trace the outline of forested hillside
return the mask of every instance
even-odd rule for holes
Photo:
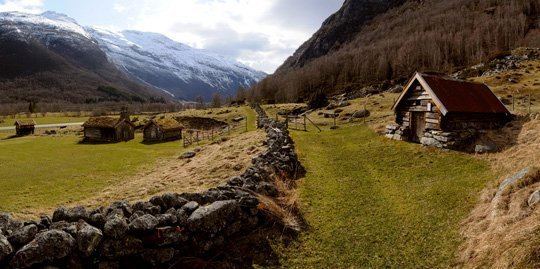
[[[279,102],[289,102],[306,100],[315,93],[322,92],[329,94],[359,89],[367,85],[408,78],[414,71],[428,71],[453,72],[461,68],[482,62],[519,46],[540,46],[540,0],[435,0],[415,1],[411,0],[382,14],[364,25],[351,41],[334,49],[330,49],[326,55],[303,60],[304,65],[295,65],[288,62],[274,74],[253,87],[251,93],[253,98]],[[348,19],[354,21],[354,15]]]

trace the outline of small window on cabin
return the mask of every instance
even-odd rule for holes
[[[428,103],[427,105],[427,109],[430,113],[432,110],[432,103]]]
[[[415,106],[417,106],[421,105],[421,101],[420,100],[416,100],[415,102]]]

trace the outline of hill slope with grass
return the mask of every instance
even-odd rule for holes
[[[356,29],[349,38],[351,31],[346,31],[332,40],[338,40],[335,45],[323,37],[307,42],[315,48],[320,45],[322,53],[309,53],[310,49],[303,46],[295,54],[280,70],[253,87],[254,97],[275,102],[295,102],[308,100],[314,93],[321,92],[329,94],[358,90],[365,86],[380,83],[406,80],[414,71],[426,71],[453,72],[488,60],[502,51],[506,51],[522,46],[540,47],[540,3],[536,0],[497,1],[491,0],[436,0],[414,1],[410,0],[389,10],[362,24],[356,22],[360,15],[345,17],[345,21],[331,26],[337,28],[329,30],[325,24],[314,38],[326,32],[338,31],[344,24]],[[308,55],[295,65],[297,55]],[[346,5],[355,1],[345,1]]]

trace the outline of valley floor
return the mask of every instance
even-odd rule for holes
[[[11,138],[12,132],[0,132],[0,212],[10,212],[21,218],[34,218],[44,213],[50,214],[54,208],[60,205],[74,206],[81,204],[92,206],[106,205],[114,201],[123,200],[136,201],[146,199],[155,194],[166,192],[184,192],[197,191],[217,186],[232,176],[239,174],[250,164],[252,155],[262,151],[261,143],[264,139],[264,132],[255,130],[255,112],[248,107],[178,112],[181,115],[213,117],[230,122],[234,117],[247,116],[248,133],[242,126],[230,134],[227,141],[218,143],[204,141],[200,143],[201,152],[189,162],[178,158],[182,153],[200,146],[194,145],[184,149],[182,141],[176,141],[149,145],[142,143],[142,134],[137,133],[135,139],[126,143],[91,145],[78,143],[82,138],[77,130],[59,131],[58,135],[43,135],[41,130],[34,136]],[[58,122],[69,122],[82,119],[74,118],[57,118]],[[55,123],[55,118],[41,118],[42,122]],[[226,110],[231,112],[217,114]]]
[[[308,172],[307,176],[299,185],[301,209],[309,225],[309,230],[301,235],[298,242],[281,251],[283,268],[442,268],[451,266],[455,260],[457,248],[462,242],[459,235],[460,222],[465,218],[478,200],[478,194],[493,177],[488,163],[465,154],[428,149],[414,144],[391,141],[379,136],[368,127],[359,125],[342,128],[336,131],[310,132],[292,132],[299,155]]]

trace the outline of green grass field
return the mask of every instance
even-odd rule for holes
[[[443,152],[438,150],[426,149],[414,144],[392,141],[376,135],[371,129],[363,126],[351,126],[334,131],[314,132],[292,132],[299,155],[308,172],[306,178],[299,185],[301,208],[310,227],[293,245],[280,251],[284,268],[443,268],[451,266],[458,246],[461,241],[458,231],[460,221],[468,214],[477,200],[478,193],[492,177],[487,164],[464,154]]]
[[[139,134],[135,140],[125,143],[102,145],[90,145],[78,144],[80,137],[73,136],[53,137],[28,137],[4,140],[0,141],[0,201],[0,211],[17,212],[23,212],[28,209],[47,208],[62,203],[76,201],[91,197],[94,192],[99,191],[111,183],[115,183],[134,173],[143,166],[152,164],[157,158],[173,156],[184,151],[181,142],[173,142],[160,144],[146,145],[141,143],[141,138]]]
[[[18,119],[27,120],[33,119],[38,125],[45,124],[69,123],[74,123],[87,121],[88,117],[78,117],[56,116],[47,116],[45,117],[40,117],[32,118],[22,117],[13,119],[11,118],[5,118],[3,123],[0,123],[0,127],[4,127],[13,126],[15,121]]]
[[[100,191],[109,185],[127,179],[145,167],[152,167],[159,158],[174,158],[184,152],[182,141],[148,145],[142,144],[142,134],[137,134],[135,140],[126,143],[95,145],[78,144],[82,138],[74,135],[56,136],[33,136],[10,139],[6,139],[11,133],[3,132],[0,137],[0,211],[29,214],[37,210],[50,208],[59,204],[76,202],[84,199],[91,198],[93,193]],[[250,107],[239,107],[237,112],[247,116],[249,131],[255,130],[256,114]],[[71,122],[85,119],[72,117],[46,117],[46,123],[65,122]],[[233,117],[235,113],[230,113],[227,117]],[[203,110],[198,113],[206,114]]]

